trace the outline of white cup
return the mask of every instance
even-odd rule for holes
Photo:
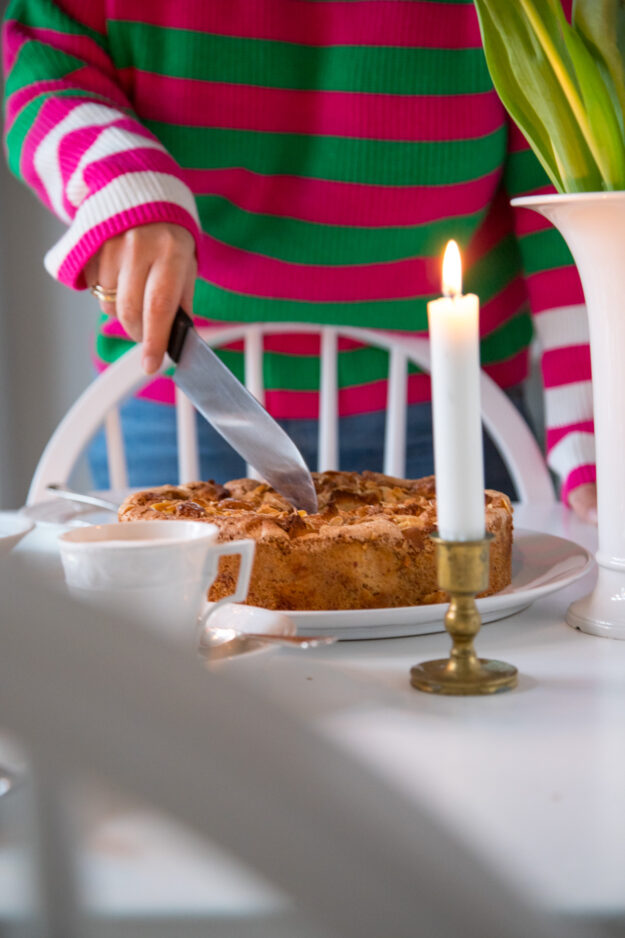
[[[75,528],[59,535],[60,552],[67,584],[72,596],[123,618],[132,618],[173,638],[186,640],[197,637],[197,629],[205,627],[207,619],[222,603],[242,601],[247,597],[256,542],[250,539],[219,543],[217,525],[190,521],[136,521]],[[241,560],[235,591],[204,609],[207,592],[216,575],[219,557],[227,554],[240,554]]]

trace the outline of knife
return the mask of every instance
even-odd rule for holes
[[[296,507],[314,514],[317,510],[317,498],[311,474],[300,452],[287,434],[201,338],[194,327],[191,318],[179,307],[171,329],[167,351],[176,366],[173,379],[189,398],[200,413],[245,460],[256,469],[263,479]]]

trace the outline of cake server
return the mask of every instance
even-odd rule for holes
[[[291,439],[197,333],[190,318],[182,309],[178,309],[171,330],[167,352],[176,365],[173,377],[175,382],[186,394],[200,413],[248,463],[254,467],[264,480],[297,507],[312,513],[317,512],[317,498],[312,478],[301,454]]]

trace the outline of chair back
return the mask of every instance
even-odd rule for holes
[[[245,385],[260,402],[264,402],[263,367],[263,336],[274,333],[314,333],[320,336],[320,374],[317,470],[339,469],[338,370],[339,339],[343,337],[388,352],[388,388],[383,470],[387,475],[405,477],[406,429],[409,365],[415,365],[424,372],[430,371],[429,343],[424,338],[400,336],[375,330],[296,323],[241,324],[199,331],[210,346],[220,347],[236,341],[244,342]],[[66,483],[78,459],[98,429],[103,425],[106,431],[110,486],[114,491],[128,488],[127,468],[118,406],[148,380],[141,367],[141,349],[136,345],[93,381],[64,417],[45,448],[31,483],[27,503],[31,504],[49,498],[48,483]],[[506,465],[517,491],[519,501],[552,502],[555,496],[552,481],[541,451],[526,422],[504,393],[483,371],[481,377],[481,399],[483,424]],[[200,479],[200,470],[194,407],[186,396],[177,389],[176,398],[179,484]],[[172,363],[165,362],[162,371]]]

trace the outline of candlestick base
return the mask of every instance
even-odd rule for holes
[[[478,658],[473,647],[473,640],[481,626],[481,618],[475,602],[475,596],[487,588],[489,577],[489,542],[493,537],[487,534],[484,539],[473,541],[446,541],[433,534],[433,539],[437,545],[437,566],[439,587],[450,594],[450,604],[445,617],[445,626],[452,639],[452,647],[449,659],[438,659],[413,666],[411,670],[411,684],[421,691],[451,695],[479,695],[490,694],[513,688],[517,683],[518,673],[515,667],[500,661]]]
[[[433,693],[451,695],[482,695],[496,693],[516,686],[518,677],[517,669],[513,666],[497,660],[476,658],[474,664],[465,670],[454,668],[455,662],[451,659],[440,659],[424,662],[411,668],[411,685],[420,690]]]

